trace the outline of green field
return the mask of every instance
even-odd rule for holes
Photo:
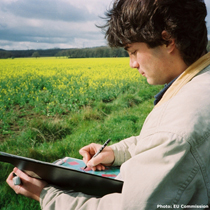
[[[163,87],[148,85],[145,79],[139,74],[137,70],[129,67],[129,58],[91,58],[87,59],[43,58],[28,58],[26,59],[5,59],[0,60],[0,151],[11,153],[50,162],[65,156],[69,156],[81,158],[78,151],[81,147],[93,142],[102,143],[107,139],[112,138],[112,144],[133,135],[138,135],[146,117],[153,107],[153,101],[154,95]],[[17,195],[6,185],[5,180],[13,167],[8,164],[0,163],[0,210],[29,209],[40,209],[38,203],[19,195]]]

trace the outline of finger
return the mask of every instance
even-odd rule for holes
[[[102,159],[101,158],[101,154],[99,154],[99,155],[91,159],[87,164],[87,166],[92,168],[93,167],[98,165],[101,164]]]
[[[83,156],[83,160],[86,164],[91,158],[89,151],[88,146],[84,147],[79,150],[79,153]]]
[[[93,157],[98,150],[98,147],[99,149],[101,145],[95,144],[96,143],[92,143],[80,149],[79,152],[83,157],[83,161],[86,163]]]
[[[6,181],[9,186],[14,190],[16,194],[20,194],[21,190],[21,186],[19,185],[14,185],[13,179],[14,177],[13,173],[14,175],[14,172],[11,172],[8,177]]]
[[[29,178],[29,176],[28,175],[17,168],[14,168],[13,172],[22,179],[24,180],[28,180]]]
[[[13,177],[14,179],[13,172],[11,172],[8,177],[6,181],[10,187],[14,185],[13,182]]]
[[[103,169],[103,165],[99,164],[100,165],[96,166],[97,170],[102,171]]]
[[[102,169],[101,165],[100,164],[96,166],[96,170],[101,171]]]
[[[103,172],[106,168],[104,165],[101,165],[101,169]]]
[[[100,164],[96,166],[97,170],[102,171],[106,169],[106,167],[102,164]]]

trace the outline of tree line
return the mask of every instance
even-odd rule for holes
[[[96,47],[94,48],[89,48],[75,49],[63,50],[57,53],[55,56],[59,57],[60,56],[66,56],[69,58],[80,58],[103,57],[127,57],[128,55],[128,53],[123,49],[125,48],[119,48],[101,47]]]
[[[128,53],[123,49],[125,48],[111,48],[107,46],[103,46],[99,47],[87,48],[83,48],[77,49],[79,48],[65,49],[58,49],[60,48],[41,50],[43,49],[37,50],[13,50],[9,51],[1,49],[0,50],[0,58],[10,58],[29,57],[37,57],[35,58],[42,57],[65,57],[63,56],[70,58],[86,58],[97,57],[95,58],[102,57],[128,57]],[[210,49],[210,42],[209,40],[207,47],[207,50],[209,53]]]
[[[9,51],[3,50],[0,49],[0,58],[11,58],[30,57],[57,57],[65,57],[63,56],[70,58],[77,58],[104,57],[127,57],[128,53],[122,48],[112,48],[104,46],[100,47],[86,48],[77,49],[79,48],[65,49],[57,49],[35,50],[13,50]]]

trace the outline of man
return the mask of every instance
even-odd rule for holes
[[[163,97],[156,100],[156,105],[146,120],[139,136],[131,137],[104,149],[97,157],[90,159],[101,146],[93,143],[79,150],[87,166],[95,170],[103,170],[105,165],[121,165],[120,177],[124,182],[122,193],[115,193],[99,198],[72,191],[63,191],[44,182],[32,178],[15,168],[14,172],[22,179],[23,185],[14,187],[12,172],[6,181],[16,192],[40,201],[42,209],[82,209],[117,210],[126,209],[131,210],[152,209],[182,209],[186,208],[195,209],[205,209],[210,202],[210,90],[210,55],[206,54],[207,32],[205,21],[206,13],[206,8],[203,0],[116,0],[112,8],[107,14],[107,24],[103,27],[106,31],[106,37],[110,46],[115,47],[123,47],[128,51],[130,58],[130,67],[137,68],[141,75],[146,77],[149,84],[168,84],[162,93]]]

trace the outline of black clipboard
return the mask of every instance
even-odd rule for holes
[[[0,161],[3,162],[9,163],[28,174],[29,176],[45,180],[47,183],[58,186],[64,189],[70,189],[87,194],[97,196],[103,196],[107,194],[114,193],[121,193],[123,184],[123,181],[118,180],[87,173],[79,171],[69,168],[51,163],[41,161],[33,159],[1,152],[0,153]]]

